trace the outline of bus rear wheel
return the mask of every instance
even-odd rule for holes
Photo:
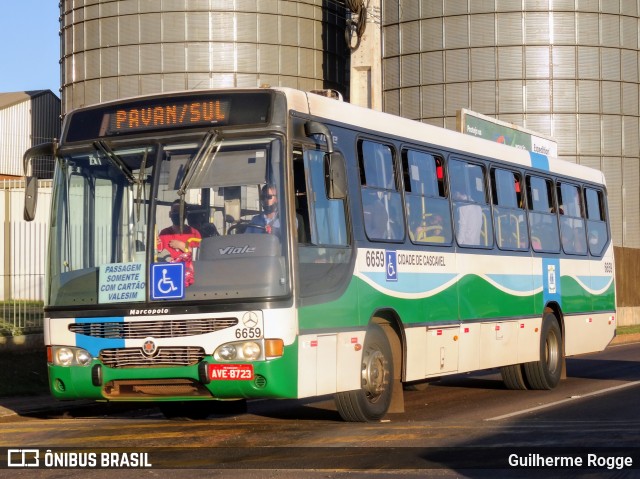
[[[541,390],[555,388],[558,384],[562,375],[563,359],[563,352],[561,332],[557,319],[552,313],[546,313],[543,318],[540,342],[540,357],[539,361],[524,364],[524,370],[527,382],[530,388]]]
[[[512,365],[501,367],[501,373],[503,381],[507,389],[514,390],[524,390],[528,389],[526,381],[524,376],[523,365],[521,364]]]
[[[353,422],[368,422],[380,420],[387,412],[391,403],[393,382],[393,363],[391,347],[384,331],[378,324],[372,324],[366,334],[362,357],[361,370],[361,389],[353,391],[340,392],[335,395],[335,400],[338,411],[343,420]]]

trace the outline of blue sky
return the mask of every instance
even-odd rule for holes
[[[59,0],[3,0],[0,18],[0,92],[7,92],[49,89],[59,96],[60,79],[59,66],[60,53],[59,26]]]

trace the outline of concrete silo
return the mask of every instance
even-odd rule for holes
[[[456,111],[465,108],[553,137],[558,143],[558,155],[565,160],[597,168],[604,172],[607,180],[609,210],[613,241],[617,248],[618,270],[640,261],[639,68],[640,4],[635,0],[382,0],[382,99],[384,111],[452,129],[456,129]],[[635,293],[619,295],[619,306],[640,306],[640,295]],[[635,268],[628,266],[631,276],[617,283],[635,284]]]
[[[61,4],[62,95],[64,112],[83,106],[138,95],[180,90],[222,87],[254,87],[264,84],[304,89],[333,88],[345,93],[347,53],[344,37],[345,7],[338,2],[326,0],[65,0]]]

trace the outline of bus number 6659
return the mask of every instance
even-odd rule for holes
[[[236,339],[253,339],[260,338],[262,334],[261,328],[242,328],[240,329],[236,329],[235,333]]]

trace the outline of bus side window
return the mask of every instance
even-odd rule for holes
[[[346,199],[328,199],[325,182],[325,151],[297,146],[293,150],[293,165],[296,223],[298,238],[298,264],[300,295],[304,298],[327,294],[339,288],[342,280],[349,277],[351,273],[349,267],[351,263],[352,251],[349,247],[351,243],[351,235],[348,227]],[[341,154],[334,151],[334,155]]]
[[[552,182],[550,179],[534,176],[527,176],[526,183],[527,204],[529,212],[529,228],[531,237],[530,239],[533,250],[537,252],[550,252],[555,253],[559,252],[560,248],[558,226],[557,218],[555,213],[556,209],[553,193]]]
[[[296,198],[296,217],[299,243],[306,243],[316,246],[348,246],[349,240],[346,223],[345,206],[345,201],[327,198],[324,180],[324,152],[319,150],[304,150],[304,159],[294,156],[294,183]]]
[[[587,250],[586,237],[585,222],[582,216],[582,204],[579,186],[562,182],[557,183],[557,194],[560,218],[560,232],[562,247],[565,252],[569,254],[586,254]]]
[[[449,203],[445,195],[443,167],[443,159],[427,153],[410,150],[404,150],[402,156],[405,192],[405,210],[408,221],[410,238],[414,243],[450,244],[452,240],[452,230]]]
[[[397,187],[393,150],[389,145],[363,140],[358,145],[361,187],[361,194],[365,231],[368,238],[374,240],[386,240],[399,241],[404,238],[404,223],[401,204],[402,202],[400,193]]]
[[[309,208],[307,190],[305,176],[304,162],[301,151],[293,151],[293,158],[294,184],[294,194],[296,221],[297,238],[298,242],[305,244],[310,242],[310,227]]]
[[[493,230],[490,210],[487,199],[484,176],[486,171],[483,166],[452,159],[449,163],[449,177],[455,224],[457,242],[462,246],[493,247]]]
[[[522,199],[520,193],[521,175],[515,172],[496,168],[491,171],[494,225],[496,229],[496,237],[499,248],[509,250],[529,250],[528,230],[524,211],[522,207]]]
[[[590,254],[597,256],[602,255],[604,248],[608,241],[608,235],[606,211],[604,200],[604,195],[602,191],[586,187],[584,190],[585,202],[585,208],[587,219],[587,225],[588,245]]]

